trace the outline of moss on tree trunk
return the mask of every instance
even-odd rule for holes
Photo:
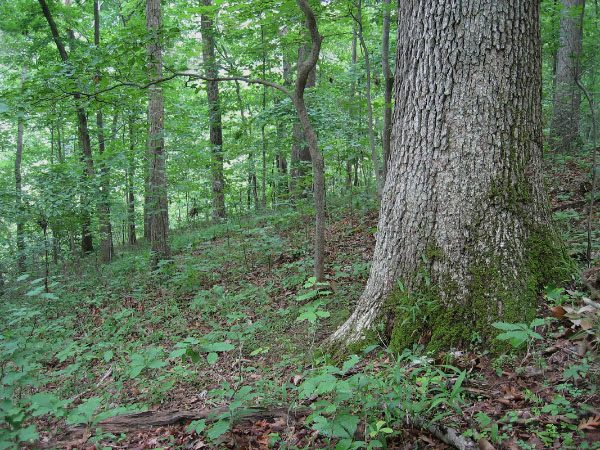
[[[330,339],[330,343],[347,345],[362,339],[388,338],[397,351],[421,341],[433,349],[463,345],[474,338],[491,346],[497,331],[490,325],[495,321],[524,322],[534,317],[543,285],[568,280],[573,267],[554,228],[542,173],[541,80],[539,20],[539,3],[524,0],[478,0],[459,6],[450,0],[434,3],[411,0],[400,3],[394,115],[389,172],[382,198],[376,245],[369,279],[355,311]]]

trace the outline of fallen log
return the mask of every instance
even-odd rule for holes
[[[459,431],[441,424],[430,424],[427,420],[417,417],[407,417],[403,420],[405,424],[413,428],[420,428],[426,430],[437,438],[443,442],[460,450],[476,450],[480,448],[477,443],[470,439],[461,435]]]
[[[198,410],[168,410],[160,411],[152,410],[123,414],[104,419],[90,427],[83,425],[74,425],[67,428],[60,441],[53,441],[46,443],[42,443],[43,448],[70,448],[75,443],[82,445],[82,440],[90,437],[90,428],[94,430],[101,427],[102,433],[111,433],[115,434],[136,432],[154,427],[187,423],[197,420],[205,420],[209,423],[217,421],[222,415],[230,411],[228,406],[216,408],[209,408]],[[297,417],[304,417],[313,411],[307,407],[290,409],[286,408],[277,408],[268,410],[256,407],[249,407],[235,412],[235,423],[284,417],[288,423],[295,423]]]
[[[90,427],[94,430],[101,428],[103,433],[131,433],[155,427],[188,423],[197,420],[205,420],[209,423],[217,421],[224,414],[230,411],[228,406],[216,408],[209,408],[198,410],[173,410],[157,411],[153,410],[123,414],[105,419]],[[480,448],[474,441],[463,436],[455,429],[439,424],[430,424],[427,420],[417,417],[405,417],[403,421],[406,427],[426,430],[443,442],[460,450],[474,450]],[[307,407],[291,408],[282,407],[268,410],[257,407],[249,407],[235,412],[235,424],[247,422],[252,424],[259,420],[268,420],[283,417],[290,426],[297,422],[297,418],[309,415],[313,410]],[[69,426],[61,440],[41,443],[41,448],[77,448],[82,447],[92,434],[89,426],[82,425]]]

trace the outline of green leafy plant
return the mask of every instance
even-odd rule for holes
[[[515,348],[519,348],[525,344],[529,344],[534,339],[544,339],[541,335],[534,330],[534,328],[545,324],[545,319],[534,319],[529,325],[522,323],[515,323],[517,324],[502,322],[496,322],[492,324],[492,326],[505,332],[499,334],[495,339],[507,341]]]

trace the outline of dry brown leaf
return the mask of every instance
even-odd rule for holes
[[[600,427],[600,415],[596,416],[591,417],[588,419],[582,419],[578,427],[579,430],[596,430],[594,429]]]
[[[553,314],[557,319],[561,319],[563,318],[567,311],[561,306],[560,305],[556,305],[551,308],[551,310]]]
[[[485,438],[480,438],[477,442],[478,446],[480,449],[481,450],[495,450],[495,447]]]

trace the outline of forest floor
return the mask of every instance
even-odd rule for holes
[[[172,235],[173,261],[148,275],[148,248],[121,251],[113,264],[103,266],[91,257],[55,271],[47,295],[41,278],[21,277],[5,296],[0,312],[6,319],[1,329],[2,405],[0,417],[6,424],[4,437],[24,448],[112,448],[135,449],[166,448],[196,449],[209,448],[336,448],[441,449],[454,447],[439,439],[453,429],[483,449],[600,448],[600,374],[597,355],[600,312],[594,297],[581,286],[548,287],[540,299],[539,322],[504,329],[525,342],[519,351],[493,356],[479,348],[478,336],[472,336],[468,348],[433,356],[416,347],[398,356],[382,344],[338,362],[319,352],[319,343],[348,317],[367,280],[378,216],[373,203],[357,196],[352,207],[330,207],[327,231],[327,286],[318,286],[311,277],[311,211],[281,209],[280,214],[249,217],[214,226],[199,226]],[[572,255],[584,266],[589,163],[575,158],[549,164],[549,189],[555,216]],[[599,266],[584,271],[590,282],[598,288]],[[600,235],[594,229],[594,260],[599,261]],[[154,414],[122,415],[143,410],[162,412]]]

